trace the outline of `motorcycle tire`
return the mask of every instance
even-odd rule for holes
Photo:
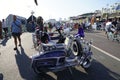
[[[91,63],[92,62],[88,59],[86,59],[81,65],[84,69],[88,69],[90,67]]]
[[[37,74],[45,74],[44,70],[43,72],[42,69],[41,69],[37,66],[37,62],[34,61],[32,64],[33,71]]]
[[[79,40],[80,39],[76,39],[76,40],[72,42],[72,48],[71,46],[72,51],[75,56],[82,56],[82,46]]]

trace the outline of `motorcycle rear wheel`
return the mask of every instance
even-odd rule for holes
[[[72,48],[71,46],[72,51],[75,56],[82,56],[82,47],[80,42],[77,38],[76,40],[72,42]]]

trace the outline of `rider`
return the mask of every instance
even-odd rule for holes
[[[78,35],[83,38],[85,37],[84,31],[82,25],[79,24],[78,27],[78,31],[77,35]]]
[[[44,33],[44,28],[43,19],[40,15],[37,19],[37,24],[35,32],[36,34],[38,44],[40,40],[42,43],[48,43],[49,39],[49,37],[47,33],[45,31]]]
[[[107,23],[106,24],[105,30],[107,35],[107,39],[109,37],[108,34],[110,32],[114,33],[112,32],[115,32],[111,30],[112,26],[113,26],[112,23],[112,19],[108,19]]]
[[[108,20],[106,24],[106,28],[105,26],[106,33],[109,32],[111,32],[110,28],[112,27],[112,22],[111,21],[113,20],[109,19]]]

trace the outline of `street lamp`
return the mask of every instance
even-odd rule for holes
[[[109,4],[107,4],[107,7],[106,17],[107,21],[109,17],[109,10],[111,9],[107,8],[109,7]]]
[[[32,9],[31,13],[32,17],[32,21],[33,21],[33,17],[34,11]]]

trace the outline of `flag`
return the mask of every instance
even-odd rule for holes
[[[35,4],[38,5],[37,0],[34,0]]]

